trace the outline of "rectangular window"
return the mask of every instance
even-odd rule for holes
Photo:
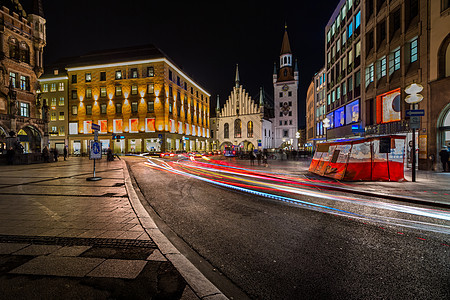
[[[360,86],[361,82],[361,71],[359,71],[355,73],[355,88],[358,88]],[[373,67],[373,64],[372,65]],[[372,75],[373,77],[373,74]]]
[[[330,105],[331,103],[331,95],[329,94],[327,94],[327,104]]]
[[[280,98],[283,97],[283,92],[280,92],[279,95]]]
[[[121,80],[122,78],[122,72],[121,70],[117,70],[115,73],[115,79],[117,80]]]
[[[63,98],[65,97],[61,97],[60,96],[58,105],[60,106],[64,106],[65,99]]]
[[[52,121],[56,121],[57,119],[56,112],[52,112],[51,115],[50,120]]]
[[[280,102],[280,107],[283,107],[283,104],[284,103]]]
[[[347,93],[346,88],[346,84],[345,79],[341,86],[342,94],[343,96],[346,95],[346,91]]]
[[[348,37],[350,38],[352,36],[353,32],[353,22],[349,22],[351,23],[348,25],[347,33],[348,31]]]
[[[51,106],[55,107],[57,104],[56,98],[52,98],[51,101]]]
[[[138,78],[138,72],[137,68],[133,68],[132,70],[131,68],[130,74],[131,76],[129,77],[134,78]]]
[[[283,117],[283,112],[280,112],[279,116],[282,117]]]
[[[288,104],[290,106],[292,106],[292,101],[289,101]]]
[[[105,72],[100,72],[100,81],[106,81],[106,72],[104,71]]]
[[[280,119],[279,124],[281,127],[282,125],[282,121]]]
[[[44,93],[48,92],[48,84],[43,84],[42,88],[42,92],[44,92]],[[11,72],[10,75],[11,77]]]
[[[289,125],[292,125],[292,120],[289,120]]]
[[[114,104],[116,105],[116,114],[121,114],[122,112],[122,105],[123,104],[119,103]]]
[[[361,53],[361,43],[359,40],[357,44],[356,42],[355,51],[355,56],[357,59],[360,55]]]
[[[22,75],[20,75],[20,89],[25,90],[26,90],[26,77]]]
[[[289,137],[288,132],[288,130],[283,130],[283,137]]]
[[[87,82],[91,82],[92,78],[91,73],[85,73],[85,81]]]
[[[154,67],[147,67],[147,77],[154,77]]]
[[[28,103],[21,102],[20,105],[20,116],[27,117],[31,116],[30,115],[30,104]]]
[[[92,113],[92,106],[90,105],[86,105],[86,113],[87,115],[91,115]]]
[[[138,87],[137,85],[133,85],[131,88],[131,94],[133,95],[137,95],[138,93]]]
[[[87,99],[91,99],[92,97],[92,89],[90,88],[86,88],[86,96],[85,94],[86,98]]]
[[[355,29],[359,27],[360,25],[361,17],[361,13],[362,12],[358,11],[355,17]]]
[[[78,111],[78,106],[74,105],[72,107],[72,115],[77,115]]]
[[[115,95],[117,96],[121,96],[122,94],[122,87],[120,86],[115,86]]]
[[[59,112],[59,120],[64,120],[65,119],[64,112]]]
[[[136,102],[132,102],[131,109],[132,107],[132,113],[137,113],[138,111],[138,103]]]
[[[107,112],[107,105],[105,104],[101,104],[100,109],[101,107],[101,114],[106,114]]]
[[[72,93],[72,99],[77,99],[77,90],[72,90],[71,95]]]
[[[342,34],[342,39],[341,37],[342,42],[342,46],[344,46],[346,42],[346,38],[347,40],[346,35],[346,31],[344,30]]]
[[[73,83],[77,83],[77,75],[75,74],[71,76],[71,80],[72,78],[71,82]]]
[[[332,101],[333,102],[335,102],[335,90],[333,90],[331,94],[332,96],[331,95]]]
[[[370,83],[374,81],[374,67],[373,63],[366,67],[365,74],[365,86],[367,87]]]
[[[389,58],[389,75],[392,75],[395,71],[400,69],[400,48],[397,49],[390,53]]]
[[[341,89],[340,91],[340,86],[338,86],[336,90],[336,99],[339,100],[340,99],[340,95]]]
[[[72,122],[74,123],[69,123],[69,134],[78,134],[78,123]]]
[[[147,93],[149,94],[153,94],[154,92],[154,85],[155,84],[151,83],[147,85]]]
[[[292,91],[289,91],[288,93],[288,97],[291,97],[292,95]]]
[[[153,101],[149,101],[147,104],[147,112],[154,112],[154,103]]]
[[[106,87],[100,87],[100,97],[104,98],[105,97],[107,96],[107,91]]]
[[[172,72],[173,71],[169,70],[169,75],[168,73],[169,80],[173,81],[171,80],[173,80],[172,76],[173,78]]]
[[[181,77],[177,76],[177,85],[180,86],[181,85],[180,78]]]
[[[378,80],[383,77],[386,76],[387,72],[386,74],[387,68],[386,70],[387,64],[386,56],[383,57],[377,61],[377,78]]]
[[[60,82],[58,86],[58,91],[64,91],[64,83],[62,82]]]
[[[418,57],[418,40],[416,37],[415,39],[411,41],[410,46],[410,63],[417,61]]]
[[[51,83],[50,86],[50,92],[56,92],[57,86],[56,88],[56,83]]]
[[[52,126],[51,129],[51,131],[49,132],[51,136],[56,136],[58,132],[57,127],[58,126]]]
[[[292,111],[289,111],[288,115],[291,116],[292,116]]]
[[[64,136],[65,134],[65,127],[64,126],[60,126],[59,129],[59,136]]]

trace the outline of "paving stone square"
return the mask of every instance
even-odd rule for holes
[[[92,247],[90,246],[65,246],[67,247],[63,247],[54,252],[49,255],[52,256],[63,256],[68,257],[73,256],[73,257],[81,255],[84,252],[90,249]]]
[[[132,279],[136,278],[145,266],[147,262],[143,260],[128,260],[112,259],[108,259],[101,264],[88,274],[86,276],[99,277],[104,277],[121,278]]]
[[[15,255],[28,255],[35,256],[42,255],[46,255],[54,252],[61,248],[61,246],[53,245],[29,245],[29,246],[22,249],[18,251],[13,253]]]
[[[26,247],[30,245],[29,244],[17,243],[0,243],[0,255],[10,254]]]
[[[44,275],[62,276],[83,277],[104,261],[104,259],[98,258],[72,257],[44,256],[39,256],[11,271],[9,273],[21,274]]]

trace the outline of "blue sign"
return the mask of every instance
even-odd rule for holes
[[[101,147],[101,143],[96,141],[91,141],[90,154],[90,159],[100,159],[102,158]]]
[[[163,135],[162,134],[158,134],[158,138],[161,139],[163,138]]]
[[[100,129],[100,125],[94,123],[93,122],[91,126],[92,130],[97,131],[101,130]]]
[[[262,147],[262,143],[260,142],[258,142],[258,147]]]
[[[406,110],[406,116],[425,116],[425,114],[424,110]]]
[[[352,125],[352,132],[355,133],[364,133],[365,131],[365,129],[363,128],[359,128],[359,125]]]

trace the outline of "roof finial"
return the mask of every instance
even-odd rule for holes
[[[219,112],[217,111],[221,111],[220,110],[219,95],[217,95],[217,96],[216,111]]]
[[[235,82],[236,88],[239,88],[239,81],[240,83],[239,75],[238,64],[236,64],[236,71]]]
[[[264,106],[264,94],[263,87],[260,87],[260,99],[259,104],[260,106]]]
[[[287,29],[287,22],[285,20],[285,27],[284,25],[286,31]]]

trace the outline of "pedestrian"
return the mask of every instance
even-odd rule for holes
[[[114,160],[114,156],[113,156],[111,148],[109,147],[107,150],[107,161],[112,161]]]
[[[42,158],[44,162],[48,163],[49,161],[49,151],[47,146],[45,146],[42,152]]]
[[[64,161],[66,161],[68,154],[67,146],[64,146]]]
[[[59,154],[57,149],[55,146],[53,153],[54,157],[54,161],[57,162],[58,160],[58,156]]]
[[[262,156],[263,160],[263,165],[264,163],[265,167],[268,167],[268,154],[267,149],[264,149]]]
[[[447,167],[449,158],[449,152],[448,152],[446,147],[443,147],[439,153],[439,154],[441,161],[443,169],[443,172],[446,172]]]
[[[9,165],[13,165],[14,161],[15,152],[13,147],[11,146],[7,151],[8,166]]]
[[[250,162],[252,166],[254,166],[254,162],[256,158],[256,156],[253,150],[252,152],[251,150],[250,155]]]
[[[261,151],[259,149],[256,156],[257,156],[258,165],[261,165],[262,155]]]

